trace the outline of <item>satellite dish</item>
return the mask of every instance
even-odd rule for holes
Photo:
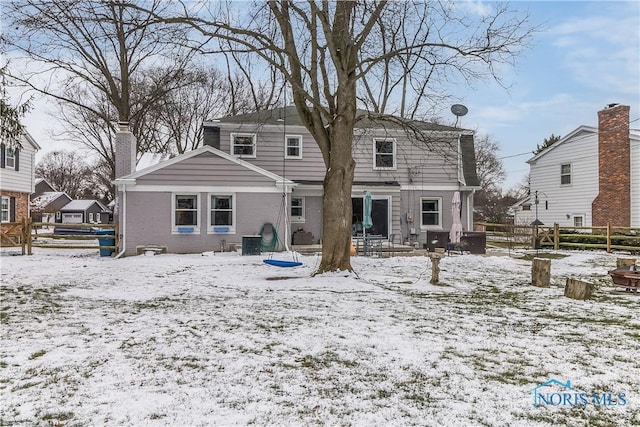
[[[455,104],[451,106],[451,111],[455,116],[460,117],[466,115],[468,112],[468,108],[465,106],[461,104]]]

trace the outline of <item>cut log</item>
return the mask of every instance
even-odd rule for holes
[[[582,300],[590,299],[593,291],[594,285],[591,283],[584,282],[576,279],[567,278],[565,288],[564,294],[565,296],[573,299]]]
[[[535,258],[534,257],[532,265],[532,285],[539,287],[550,287],[551,265],[551,259]]]
[[[443,253],[432,252],[428,254],[429,258],[431,259],[432,265],[432,274],[431,278],[430,283],[435,285],[439,284],[439,274],[440,270],[439,265],[440,259],[444,257]]]
[[[635,265],[636,261],[634,258],[617,258],[616,263],[616,269],[624,268],[627,267]]]

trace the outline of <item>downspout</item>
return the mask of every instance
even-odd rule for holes
[[[120,231],[122,235],[121,244],[122,249],[120,253],[118,253],[115,257],[116,260],[123,256],[126,250],[126,198],[127,200],[126,193],[126,184],[122,184],[122,204],[121,208],[122,208],[120,213],[122,220],[121,222],[122,226]]]

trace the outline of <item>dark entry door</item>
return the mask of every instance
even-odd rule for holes
[[[380,235],[388,239],[389,207],[389,199],[372,199],[372,218],[373,226],[367,230],[367,235]],[[363,198],[352,198],[352,214],[353,234],[362,235],[362,223],[364,216],[364,205]]]

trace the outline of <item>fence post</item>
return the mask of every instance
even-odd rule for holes
[[[21,249],[21,255],[25,255],[26,251],[26,244],[27,236],[26,232],[27,228],[26,222],[26,218],[23,217],[21,221],[20,239]]]
[[[560,236],[559,229],[559,225],[556,221],[556,223],[554,223],[554,250],[559,250]]]
[[[33,226],[33,222],[32,218],[28,218],[27,243],[27,253],[28,255],[32,255],[32,238]]]
[[[611,223],[609,222],[607,222],[606,235],[606,240],[607,238],[606,245],[606,249],[607,253],[611,253]]]

